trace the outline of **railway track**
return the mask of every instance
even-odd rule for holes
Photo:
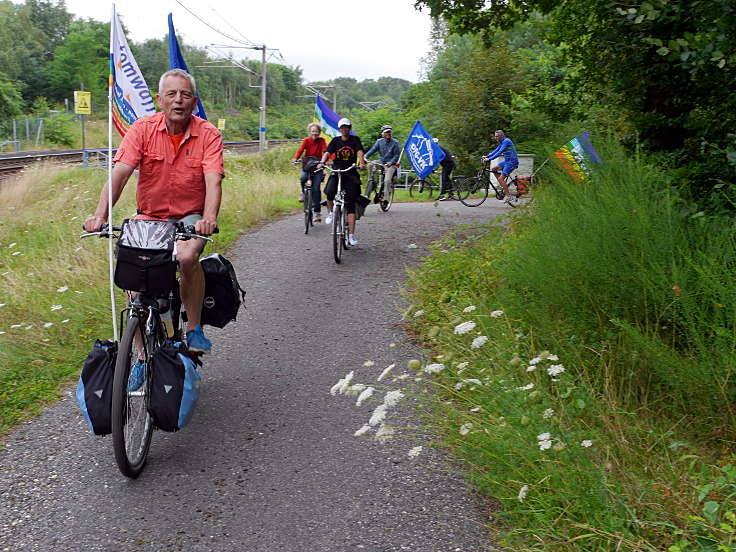
[[[28,151],[8,153],[0,153],[0,179],[8,178],[36,162],[43,161],[66,164],[75,164],[82,163],[84,159],[84,150],[47,150],[45,151]],[[224,141],[224,150],[235,153],[245,153],[258,151],[259,145],[259,140],[250,140],[246,141]],[[107,149],[87,149],[87,156],[90,164],[97,164],[105,161]],[[268,141],[269,146],[298,142],[300,139],[276,139]],[[118,149],[113,148],[113,153]]]

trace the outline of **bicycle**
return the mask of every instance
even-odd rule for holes
[[[337,190],[334,201],[332,232],[333,255],[335,262],[340,264],[343,250],[349,249],[348,242],[348,227],[347,214],[344,208],[345,202],[345,192],[341,187],[342,174],[356,168],[356,163],[345,169],[334,169],[326,165],[323,167],[327,170],[338,175],[337,184]]]
[[[309,176],[306,182],[301,185],[301,189],[303,197],[303,210],[304,216],[305,234],[308,234],[310,227],[314,226],[314,201],[312,187],[312,176],[323,169],[310,170],[310,161],[314,167],[320,161],[315,158],[307,158],[303,164],[303,168]],[[292,164],[299,164],[301,160],[293,160]]]
[[[144,468],[150,447],[154,425],[149,409],[152,376],[151,361],[157,350],[166,343],[182,342],[184,337],[183,326],[184,317],[175,267],[171,273],[170,291],[164,298],[144,292],[129,295],[129,305],[120,311],[120,327],[126,322],[120,343],[114,370],[112,400],[112,437],[115,460],[122,474],[130,478],[137,478]],[[167,223],[175,227],[170,236],[175,240],[197,238],[212,242],[210,238],[195,234],[193,226],[185,228],[180,224]],[[144,371],[142,385],[136,390],[129,389],[133,368],[142,359]],[[119,239],[122,227],[113,227],[110,233],[106,223],[100,231],[83,234],[81,238],[97,235],[101,238]],[[161,315],[170,313],[170,328],[165,322]],[[140,359],[138,348],[142,348],[144,358]],[[152,222],[161,223],[161,221],[136,221],[141,222]]]
[[[385,183],[385,167],[383,163],[375,161],[371,163],[375,169],[370,174],[367,185],[365,194],[368,198],[375,191],[374,203],[378,203],[383,212],[387,212],[391,207],[394,195],[397,171],[395,171],[390,184],[388,192],[384,191]]]

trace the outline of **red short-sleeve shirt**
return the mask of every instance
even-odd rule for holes
[[[192,213],[203,214],[206,191],[204,175],[208,173],[217,173],[224,176],[222,135],[211,123],[193,115],[177,152],[168,134],[164,116],[161,112],[136,120],[127,132],[113,160],[122,162],[139,169],[136,198],[139,211],[146,215],[160,219],[179,218]]]

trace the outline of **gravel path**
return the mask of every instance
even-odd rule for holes
[[[342,266],[332,261],[328,226],[320,225],[304,236],[300,215],[284,217],[239,240],[231,254],[247,297],[247,311],[224,331],[209,330],[215,349],[205,364],[203,392],[191,425],[174,435],[156,431],[146,469],[138,480],[127,480],[116,470],[109,437],[97,438],[88,433],[70,389],[64,399],[15,431],[0,454],[0,550],[156,551],[160,550],[278,552],[411,551],[415,552],[484,551],[491,539],[483,524],[487,507],[469,494],[461,474],[442,454],[426,446],[419,458],[408,458],[408,449],[424,443],[417,433],[407,432],[383,444],[371,438],[352,436],[368,419],[377,401],[355,407],[355,397],[330,396],[330,386],[352,369],[358,382],[371,383],[391,362],[402,368],[419,353],[401,330],[399,286],[405,281],[405,270],[427,254],[426,245],[461,222],[488,220],[507,208],[492,199],[482,206],[471,210],[455,202],[395,204],[386,215],[373,206],[358,224],[359,246],[344,253]],[[411,416],[406,405],[388,418]]]

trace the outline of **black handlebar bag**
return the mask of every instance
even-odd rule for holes
[[[174,286],[176,275],[175,242],[176,226],[168,221],[126,219],[123,223],[120,237],[117,243],[117,261],[114,276],[114,283],[123,290],[142,292],[154,297],[167,296]]]

